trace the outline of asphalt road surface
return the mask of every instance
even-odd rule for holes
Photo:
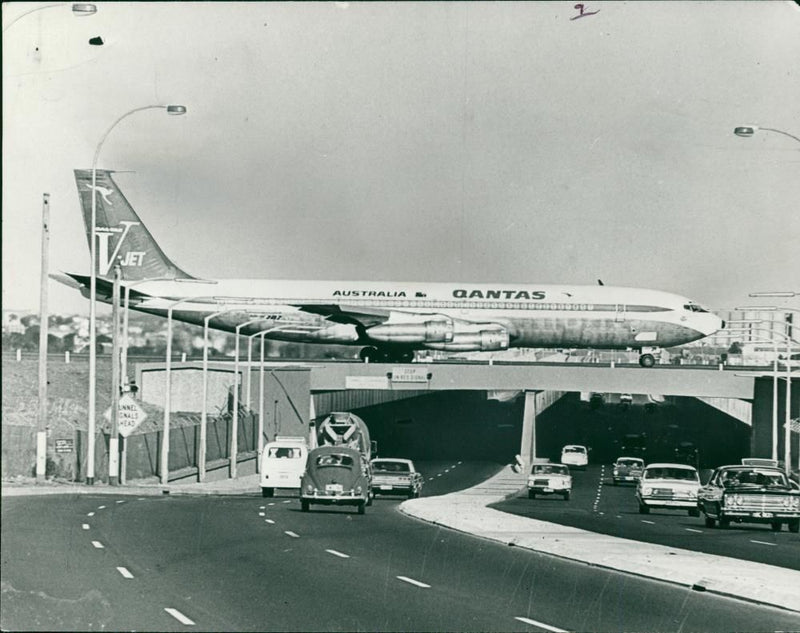
[[[362,517],[349,507],[316,507],[304,514],[296,497],[262,499],[256,490],[252,495],[217,497],[74,495],[4,498],[2,512],[2,629],[7,630],[421,631],[751,631],[800,629],[800,614],[765,607],[593,567],[490,542],[411,519],[396,511],[399,500],[379,497]],[[426,479],[425,496],[461,488],[496,472],[498,464],[455,462],[418,464]],[[588,471],[585,478],[588,483],[596,473]]]
[[[780,533],[772,532],[769,524],[732,524],[729,529],[705,528],[703,517],[691,517],[686,510],[652,509],[648,515],[639,515],[634,484],[612,485],[611,466],[590,465],[586,471],[572,470],[573,490],[569,502],[560,497],[539,495],[531,501],[525,492],[514,498],[491,507],[514,514],[634,540],[648,542],[800,570],[800,535],[789,533],[784,525]]]

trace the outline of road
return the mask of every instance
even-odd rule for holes
[[[800,536],[787,532],[785,525],[780,533],[772,532],[768,524],[733,524],[730,529],[706,528],[702,517],[689,517],[687,510],[652,509],[648,515],[639,515],[634,484],[612,485],[611,466],[590,465],[586,471],[573,471],[573,490],[570,500],[565,502],[561,497],[541,497],[529,501],[525,492],[512,499],[491,506],[505,512],[619,537],[768,564],[800,571]]]
[[[398,499],[378,498],[362,517],[351,508],[321,507],[302,514],[297,498],[262,499],[256,490],[251,496],[215,497],[80,495],[4,498],[2,512],[2,629],[7,630],[88,630],[397,631],[471,631],[648,630],[673,631],[800,630],[800,614],[768,608],[504,546],[414,520],[397,512]],[[453,461],[418,463],[426,478],[425,497],[463,488],[496,472],[498,464]],[[589,470],[575,498],[578,504],[596,472]]]

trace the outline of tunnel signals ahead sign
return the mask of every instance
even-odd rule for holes
[[[118,429],[121,436],[126,437],[132,433],[147,417],[146,413],[131,396],[126,394],[119,399],[118,406]],[[111,410],[110,406],[105,415],[106,419],[110,421],[111,417]]]

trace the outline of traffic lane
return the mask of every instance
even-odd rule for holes
[[[706,528],[702,517],[691,517],[685,509],[652,509],[648,515],[639,514],[634,484],[612,485],[610,466],[591,465],[586,471],[573,471],[573,488],[571,499],[565,502],[561,497],[538,497],[530,501],[524,489],[515,497],[490,506],[504,512],[633,540],[652,543],[800,570],[799,536],[788,532],[785,527],[781,533],[772,532],[769,525],[747,524],[734,524],[727,530]]]
[[[103,526],[115,507],[134,502],[134,498],[113,499],[108,496],[56,495],[44,497],[24,497],[4,498],[2,506],[2,609],[0,613],[0,627],[4,630],[167,630],[182,630],[187,626],[165,610],[173,608],[167,592],[155,592],[138,578],[138,572],[115,546]]]
[[[456,460],[442,461],[415,461],[415,467],[423,475],[424,481],[421,496],[438,496],[466,489],[485,481],[501,471],[505,465],[494,462],[480,462]]]
[[[554,559],[526,551],[502,546],[409,519],[396,512],[397,503],[374,504],[365,517],[340,509],[300,513],[297,500],[266,501],[253,497],[155,498],[98,509],[92,526],[106,541],[107,549],[127,556],[129,567],[149,592],[132,606],[124,605],[137,626],[113,626],[143,630],[163,630],[136,615],[154,605],[161,608],[164,596],[183,599],[177,606],[203,630],[536,630],[535,622],[551,627],[585,630],[678,629],[682,626],[705,630],[729,630],[738,627],[796,628],[800,622],[781,613],[748,605],[744,613],[740,603]],[[49,520],[46,507],[40,519]]]

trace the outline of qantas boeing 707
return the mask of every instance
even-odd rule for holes
[[[91,210],[93,194],[96,202],[96,284],[98,301],[111,302],[115,264],[120,266],[122,287],[129,286],[130,308],[165,317],[170,310],[174,319],[203,326],[207,317],[211,328],[250,335],[262,332],[266,338],[283,341],[361,346],[360,358],[374,362],[411,362],[416,350],[471,351],[494,351],[517,347],[538,348],[633,349],[639,351],[641,366],[653,366],[660,348],[688,343],[719,331],[725,324],[719,317],[686,297],[656,290],[600,285],[557,285],[534,283],[433,283],[350,281],[312,281],[241,279],[203,279],[192,276],[176,265],[161,249],[112,178],[112,171],[97,170],[93,188],[91,170],[74,170],[87,234],[91,242]],[[90,295],[90,275],[72,274],[58,278]]]

